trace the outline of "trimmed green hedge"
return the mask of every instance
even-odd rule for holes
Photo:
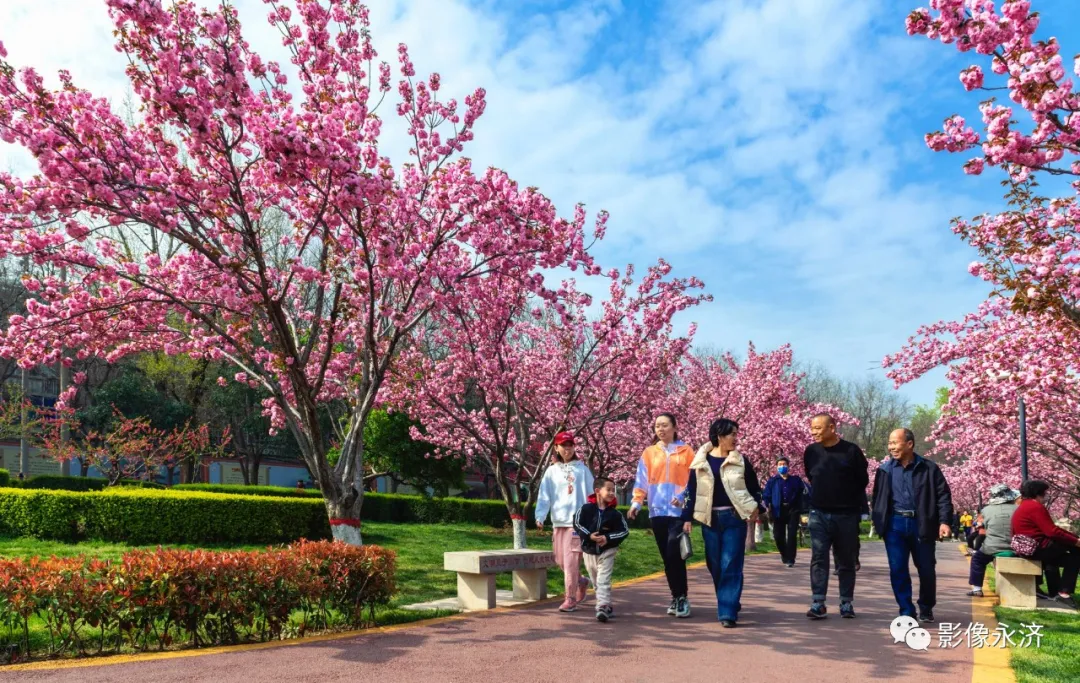
[[[195,484],[182,484],[174,485],[171,489],[182,491],[195,491],[224,494],[282,497],[322,498],[321,492],[315,489],[309,489],[299,490],[295,488],[275,486],[220,484],[211,484],[197,483]]]
[[[430,498],[416,495],[365,493],[361,516],[363,520],[394,523],[470,523],[483,524],[497,528],[509,526],[510,521],[505,503],[501,500],[466,499],[460,498]],[[244,495],[313,498],[321,499],[322,493],[313,489],[298,490],[290,487],[210,484],[182,484],[173,486],[173,490],[194,491]],[[631,527],[644,528],[649,527],[647,511],[635,520],[629,522]],[[531,513],[526,515],[530,527],[535,526]],[[630,508],[619,508],[625,514]]]
[[[9,486],[10,482],[10,474],[8,470],[0,468],[0,487],[5,487]]]
[[[331,537],[325,506],[318,500],[225,495],[196,492],[178,492],[120,488],[101,492],[80,492],[9,489],[0,490],[0,535],[23,536],[69,541],[90,539],[138,544],[167,543],[209,544],[218,543],[282,543],[304,538],[321,539]]]

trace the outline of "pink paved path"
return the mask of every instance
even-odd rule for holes
[[[715,600],[707,571],[700,569],[691,573],[692,619],[677,621],[665,615],[666,587],[661,578],[616,590],[617,619],[605,625],[594,621],[591,607],[569,615],[559,614],[550,604],[432,624],[388,633],[286,647],[176,659],[51,671],[0,673],[0,680],[97,681],[316,681],[441,682],[510,680],[516,683],[601,680],[613,683],[649,682],[782,681],[836,683],[891,680],[968,683],[972,677],[972,651],[963,647],[951,650],[937,648],[936,628],[929,629],[935,640],[928,652],[914,652],[903,644],[893,644],[887,628],[897,611],[889,586],[883,545],[864,544],[856,594],[857,619],[841,620],[836,613],[836,579],[830,587],[830,618],[810,623],[804,615],[808,598],[808,552],[800,551],[799,564],[791,570],[782,566],[777,555],[748,556],[740,627],[734,630],[722,629],[715,620]],[[939,604],[935,612],[939,620],[967,625],[971,620],[970,600],[964,596],[967,562],[950,543],[938,545]]]

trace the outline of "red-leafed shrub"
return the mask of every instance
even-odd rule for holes
[[[360,627],[373,620],[375,606],[389,602],[394,590],[395,553],[375,546],[356,547],[330,541],[302,542],[291,546],[260,551],[227,552],[165,549],[128,552],[117,563],[79,557],[65,558],[0,559],[0,638],[19,646],[20,652],[50,656],[131,649],[165,648],[177,642],[197,646],[283,638],[314,628]],[[30,636],[30,621],[39,618],[48,632],[48,642],[35,642]]]

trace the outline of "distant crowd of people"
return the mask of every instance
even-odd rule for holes
[[[655,442],[644,450],[638,463],[629,515],[633,520],[648,503],[649,522],[661,557],[671,599],[666,613],[679,619],[691,616],[686,563],[692,552],[691,531],[695,523],[700,526],[705,558],[714,585],[719,623],[730,629],[738,624],[744,580],[744,558],[748,531],[761,515],[768,515],[782,564],[795,567],[801,519],[806,519],[810,540],[810,603],[806,616],[812,620],[826,619],[831,562],[839,581],[839,616],[854,619],[856,576],[859,569],[860,523],[868,517],[886,547],[892,589],[900,613],[926,623],[936,619],[936,542],[952,535],[954,514],[950,485],[934,462],[915,453],[915,437],[909,429],[896,429],[888,439],[889,456],[875,469],[870,500],[865,493],[870,483],[869,464],[860,447],[839,437],[833,416],[822,413],[811,418],[812,442],[802,455],[806,481],[791,472],[787,456],[776,459],[776,472],[762,489],[752,463],[738,451],[739,425],[726,417],[711,422],[707,442],[696,450],[679,437],[676,416],[665,412],[654,419]],[[586,598],[590,583],[596,590],[596,618],[603,623],[614,617],[610,585],[619,544],[630,534],[627,522],[616,508],[616,486],[609,478],[594,476],[575,454],[574,434],[564,431],[555,438],[556,461],[543,477],[535,510],[537,526],[542,529],[550,517],[555,557],[565,576],[565,596],[560,611],[575,612]],[[1047,490],[1042,482],[1028,482],[1023,490],[1022,515],[1011,515],[1011,536],[1030,534],[1039,546],[1032,557],[1061,568],[1062,574],[1054,580],[1048,573],[1048,588],[1063,602],[1074,587],[1080,562],[1074,535],[1054,527],[1039,498]],[[987,560],[999,545],[999,494],[982,514],[987,539],[972,562],[972,590],[979,588]],[[919,576],[918,596],[914,594],[910,565]],[[580,575],[582,557],[589,577]]]

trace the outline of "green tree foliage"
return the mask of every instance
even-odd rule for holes
[[[404,413],[376,410],[371,415],[365,428],[364,440],[367,451],[365,458],[371,468],[371,476],[386,474],[397,482],[412,486],[422,491],[432,490],[436,496],[447,496],[450,490],[464,488],[465,459],[450,457],[435,458],[432,444],[411,438],[411,428],[415,426],[423,433],[422,428]]]

